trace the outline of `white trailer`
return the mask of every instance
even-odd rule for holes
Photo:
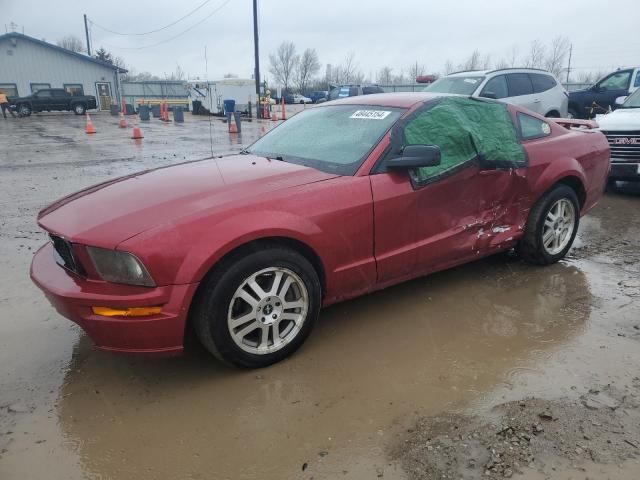
[[[251,79],[226,78],[218,81],[188,81],[187,85],[192,101],[195,100],[202,102],[202,106],[214,114],[223,114],[223,100],[235,100],[236,104],[236,111],[247,111],[250,103],[255,110],[257,98],[255,90],[255,82]]]

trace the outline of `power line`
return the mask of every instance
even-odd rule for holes
[[[196,23],[190,27],[186,29],[174,36],[162,41],[149,45],[137,47],[123,47],[121,46],[105,45],[111,48],[127,50],[139,50],[148,48],[152,48],[172,41],[193,29],[201,24],[207,20],[224,7],[232,1],[230,0],[225,0],[220,6],[215,9],[201,20]]]
[[[97,23],[92,20],[89,21],[94,25],[103,30],[116,35],[127,36],[141,36],[150,34],[158,32],[168,28],[178,23],[191,15],[200,9],[212,0],[205,0],[205,1],[185,15],[174,21],[164,26],[157,29],[146,32],[134,33],[125,33],[112,30]]]

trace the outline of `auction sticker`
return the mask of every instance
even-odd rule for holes
[[[372,110],[358,110],[353,113],[349,118],[356,119],[366,119],[381,120],[387,117],[392,111]]]

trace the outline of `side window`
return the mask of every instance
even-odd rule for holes
[[[630,82],[632,71],[629,70],[617,72],[607,77],[600,82],[599,82],[598,86],[605,89],[610,90],[624,90],[628,89]]]
[[[505,75],[498,75],[487,82],[483,88],[480,94],[481,97],[500,99],[505,98],[509,96],[507,86]]]
[[[539,93],[544,92],[553,88],[557,85],[557,83],[554,78],[548,75],[543,74],[539,73],[531,73],[529,75],[531,79],[532,84],[534,93]]]
[[[414,169],[410,173],[414,185],[424,185],[449,175],[475,162],[495,168],[513,168],[526,165],[526,157],[518,137],[506,104],[467,98],[445,97],[433,106],[426,106],[409,119],[403,130],[398,136],[400,142],[396,143],[392,133],[392,150],[399,146],[414,145],[437,145],[441,151],[441,165]]]
[[[506,74],[509,94],[509,97],[513,97],[517,96],[528,95],[533,93],[533,89],[531,81],[528,74],[524,73],[515,73],[511,74]]]
[[[640,87],[640,69],[636,74],[635,82],[634,83],[634,87]]]
[[[39,91],[40,90],[46,89],[50,89],[51,85],[48,83],[32,83],[30,84],[31,88],[31,93],[35,93]]]
[[[18,95],[17,85],[15,84],[4,83],[0,83],[0,91],[4,93],[7,97],[17,97]]]
[[[52,96],[50,90],[41,90],[37,92],[36,96],[39,98],[48,98]]]
[[[544,137],[550,135],[551,131],[551,127],[547,122],[523,113],[519,112],[517,116],[520,127],[521,135],[523,140],[527,140]]]

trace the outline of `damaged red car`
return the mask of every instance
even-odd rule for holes
[[[571,247],[581,216],[592,209],[603,193],[610,166],[608,140],[597,130],[570,128],[584,122],[547,119],[517,107],[490,100],[422,93],[369,95],[329,102],[295,115],[238,154],[150,170],[99,184],[57,201],[40,212],[38,222],[52,239],[34,255],[30,276],[60,313],[79,324],[100,348],[110,351],[159,354],[182,352],[186,333],[193,331],[205,348],[222,361],[244,367],[262,367],[281,360],[300,347],[311,331],[322,307],[515,247],[525,261],[547,265],[562,259]]]

